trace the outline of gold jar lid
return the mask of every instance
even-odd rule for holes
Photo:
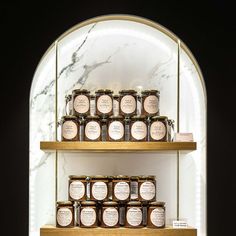
[[[141,121],[146,120],[146,116],[144,115],[134,115],[136,116],[132,116],[131,119],[133,121]]]
[[[131,175],[130,180],[138,180],[139,178],[139,176],[132,176]]]
[[[151,117],[152,122],[153,121],[160,120],[168,120],[168,117],[166,116],[155,116]]]
[[[85,175],[69,175],[69,178],[72,179],[85,179],[88,177]]]
[[[86,117],[86,120],[99,120],[100,118],[101,117],[94,115],[96,116],[90,116],[90,115]]]
[[[131,201],[127,203],[127,206],[141,206],[141,202],[139,201]]]
[[[113,115],[109,117],[110,120],[115,119],[113,120],[117,119],[121,119],[124,120],[124,117],[120,115],[114,116],[116,115]]]
[[[72,206],[73,204],[73,202],[69,201],[57,201],[57,205],[60,206]]]
[[[66,116],[62,116],[61,119],[61,120],[70,119],[77,119],[77,117],[72,115],[64,115]]]
[[[103,206],[118,206],[118,202],[112,201],[105,201],[107,202],[103,202]]]
[[[74,94],[88,94],[91,92],[89,90],[83,89],[76,89],[71,92]]]
[[[95,94],[111,94],[114,92],[112,90],[108,89],[100,89],[96,91],[95,90]]]
[[[96,175],[89,177],[92,179],[96,179],[100,180],[105,179],[103,180],[108,179],[108,176],[100,175]]]
[[[123,90],[119,91],[119,94],[124,95],[129,94],[136,95],[137,93],[138,92],[132,89],[128,89],[130,90]]]
[[[164,206],[165,204],[165,202],[160,201],[156,201],[154,202],[150,202],[149,205],[152,206]]]
[[[152,95],[155,94],[159,95],[160,94],[159,90],[145,90],[140,93],[143,95],[150,95],[148,94]]]
[[[139,175],[139,180],[155,180],[156,176],[152,175],[141,175],[140,177]]]
[[[130,178],[129,176],[125,175],[118,175],[113,177],[115,178],[113,179],[127,180],[131,179]]]
[[[96,206],[96,202],[94,201],[82,201],[81,204],[83,206]]]

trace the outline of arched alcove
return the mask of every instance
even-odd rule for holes
[[[111,15],[94,18],[81,23],[72,28],[56,40],[43,56],[35,72],[30,95],[30,160],[29,213],[30,217],[29,228],[30,236],[39,235],[40,227],[46,224],[55,224],[55,201],[67,199],[68,174],[105,174],[109,175],[122,174],[136,175],[143,174],[152,174],[157,176],[157,198],[166,202],[166,215],[167,223],[171,224],[172,220],[177,218],[187,220],[188,224],[198,229],[198,235],[206,236],[206,93],[203,78],[199,66],[188,48],[177,36],[159,24],[140,17],[123,15]],[[59,152],[45,152],[40,149],[40,141],[53,141],[60,140],[60,133],[57,124],[60,118],[65,112],[65,96],[77,88],[86,88],[93,92],[99,88],[111,88],[116,94],[120,89],[132,88],[138,91],[145,89],[157,88],[160,92],[160,107],[161,113],[176,121],[176,131],[183,132],[192,132],[197,143],[197,149],[191,152],[183,151],[169,151],[121,153]]]

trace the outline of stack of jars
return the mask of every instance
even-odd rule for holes
[[[174,121],[169,119],[165,116],[159,116],[159,104],[160,96],[158,90],[143,90],[139,96],[135,90],[123,90],[119,92],[119,95],[113,95],[113,91],[108,89],[101,89],[96,91],[95,95],[90,95],[90,91],[77,89],[79,90],[73,90],[72,95],[66,97],[66,109],[67,115],[62,118],[62,131],[61,133],[62,141],[163,141],[173,141]]]
[[[131,176],[131,177],[123,175],[113,176],[78,176],[72,175],[69,176],[68,189],[69,201],[61,202],[57,202],[57,218],[56,216],[57,227],[72,227],[77,226],[87,228],[99,227],[110,228],[124,227],[131,228],[138,228],[146,226],[152,228],[161,228],[165,227],[165,202],[156,202],[156,183],[155,176]]]

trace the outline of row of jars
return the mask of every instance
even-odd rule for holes
[[[132,176],[130,177],[125,175],[111,176],[103,176],[99,175],[90,177],[83,175],[78,176],[74,175],[70,175],[68,183],[68,195],[70,201],[83,201],[88,200],[97,201],[101,202],[110,200],[120,202],[126,202],[130,201],[137,200],[141,202],[148,202],[156,200],[156,183],[155,176]]]
[[[83,117],[91,115],[96,115],[102,117],[108,117],[112,115],[121,115],[125,117],[130,117],[134,115],[141,114],[147,116],[152,116],[159,115],[159,106],[160,94],[158,90],[146,90],[141,92],[141,96],[137,94],[137,91],[133,90],[123,90],[119,92],[119,95],[113,95],[113,91],[109,89],[101,89],[96,91],[94,95],[90,95],[90,91],[83,89],[77,89],[72,91],[72,95],[66,95],[66,115],[73,115],[79,117]]]
[[[107,118],[102,118],[98,116],[89,116],[85,118],[78,118],[75,116],[63,116],[61,122],[61,140],[64,141],[163,141],[173,141],[174,133],[174,121],[169,119],[165,116],[154,116],[150,117],[142,116],[133,116],[130,118],[125,118],[121,116],[111,116]]]
[[[131,201],[126,204],[121,204],[117,202],[113,201],[109,201],[101,203],[97,203],[94,201],[83,201],[80,203],[68,201],[63,202],[57,202],[57,208],[56,219],[57,227],[65,228],[77,226],[84,228],[92,228],[100,226],[106,228],[116,228],[122,226],[129,228],[140,228],[146,226],[150,228],[165,228],[165,202],[151,202],[148,204],[143,204],[138,201]]]

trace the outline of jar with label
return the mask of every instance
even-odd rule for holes
[[[113,113],[113,96],[112,98],[113,91],[112,91],[108,89],[100,89],[95,92],[96,96],[96,115],[100,116],[101,117],[107,117],[112,115]]]
[[[93,116],[96,114],[96,102],[95,95],[90,95],[90,115]]]
[[[118,116],[119,114],[119,95],[113,95],[113,112],[114,116]]]
[[[137,92],[134,90],[123,90],[119,92],[120,96],[119,113],[121,115],[126,117],[130,117],[136,114],[137,108]]]
[[[85,122],[85,126],[84,137],[85,141],[101,141],[102,133],[100,118],[97,116],[87,116]]]
[[[69,200],[74,201],[82,201],[86,200],[86,182],[87,184],[86,178],[88,178],[84,175],[78,175],[80,176],[74,175],[70,175],[69,178],[68,190]]]
[[[72,115],[73,113],[72,97],[72,95],[66,95],[65,98],[65,114],[68,115]]]
[[[160,94],[158,90],[146,90],[141,92],[142,108],[142,115],[149,116],[154,116],[159,115],[159,106]]]
[[[146,141],[147,139],[147,128],[146,117],[144,116],[133,116],[132,118],[131,116],[130,133],[130,141]]]
[[[174,138],[174,120],[170,119],[167,120],[168,126],[168,140],[169,142],[173,142]]]
[[[113,176],[113,201],[128,201],[130,198],[130,183],[129,176],[123,175]]]
[[[90,179],[90,199],[94,201],[107,201],[109,196],[108,191],[108,178],[107,176],[97,175],[95,176],[91,176]]]
[[[148,213],[147,226],[149,228],[164,228],[165,226],[165,202],[151,202],[149,205]]]
[[[139,176],[138,185],[138,195],[139,201],[145,202],[146,201],[155,201],[156,197],[156,183],[155,176]]]
[[[102,216],[101,227],[108,228],[115,228],[119,227],[119,212],[118,203],[113,201],[107,201],[109,202],[104,202],[102,208]]]
[[[124,122],[124,118],[121,116],[112,116],[109,118],[108,125],[108,141],[124,141],[125,133]]]
[[[153,116],[155,117],[151,117],[149,132],[149,137],[150,141],[157,141],[166,142],[168,137],[167,128],[167,119],[169,119],[165,116]]]
[[[90,91],[89,91],[85,89],[77,89],[72,91],[73,107],[73,115],[81,117],[82,116],[86,116],[90,114]]]
[[[97,213],[96,202],[94,201],[83,201],[81,202],[80,213],[80,227],[85,228],[93,228],[98,226],[98,219]]]
[[[61,140],[64,141],[78,141],[79,139],[79,133],[80,127],[78,122],[77,117],[73,116],[63,116],[61,120],[62,125],[61,132]]]
[[[141,202],[137,201],[132,201],[127,203],[127,209],[126,214],[125,227],[130,228],[139,228],[143,227],[143,216]]]
[[[59,201],[58,203],[57,201],[56,219],[56,227],[65,228],[75,227],[74,226],[74,210],[73,203],[70,201]]]
[[[132,176],[131,175],[130,180],[131,195],[130,198],[132,200],[138,200],[138,176]]]

